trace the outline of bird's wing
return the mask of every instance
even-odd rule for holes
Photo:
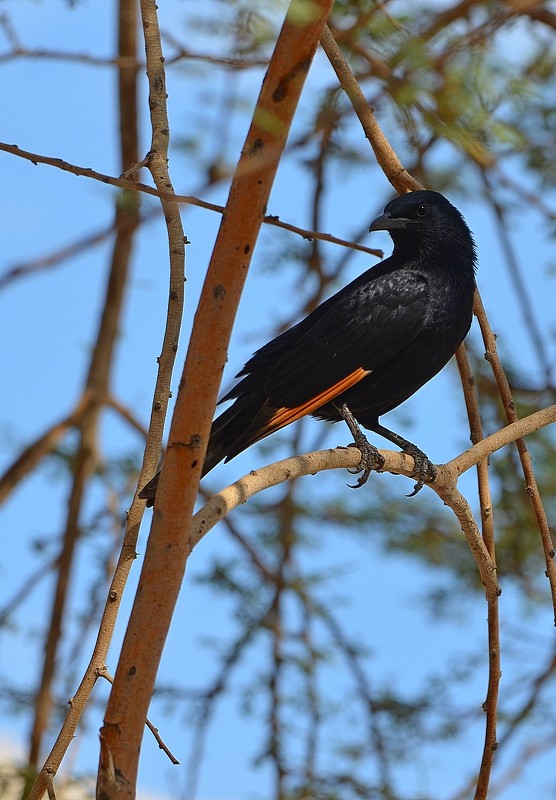
[[[306,331],[285,349],[267,372],[264,388],[270,404],[276,408],[288,408],[307,407],[301,415],[309,413],[364,378],[366,374],[388,363],[419,334],[427,318],[429,291],[426,276],[409,270],[398,270],[367,283],[351,285],[331,299],[327,308]]]
[[[318,394],[312,396],[306,401],[292,407],[288,406],[274,407],[271,401],[267,401],[262,409],[262,415],[268,417],[263,424],[257,428],[257,438],[260,439],[313,412],[322,406],[331,401],[356,384],[371,372],[360,367]]]
[[[214,441],[225,450],[228,459],[252,444],[321,407],[364,379],[369,373],[390,361],[419,334],[426,318],[428,305],[428,286],[426,277],[414,272],[398,270],[394,275],[383,275],[369,283],[355,282],[330,299],[315,317],[309,316],[301,324],[259,350],[245,367],[246,376],[233,390],[237,402],[215,422]]]

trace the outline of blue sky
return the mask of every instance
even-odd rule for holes
[[[0,429],[0,468],[10,463],[13,452],[70,410],[79,393],[95,333],[110,246],[108,241],[52,270],[11,284],[0,293],[4,346],[0,351],[0,370],[6,381]],[[432,660],[446,663],[483,646],[485,607],[481,594],[463,604],[457,624],[424,624],[421,597],[432,579],[432,571],[416,569],[413,561],[382,556],[369,541],[341,540],[331,532],[312,556],[315,566],[345,563],[348,580],[335,583],[339,613],[356,639],[364,640],[373,653],[373,676],[414,688],[427,679]],[[115,79],[110,68],[60,61],[19,59],[2,63],[3,107],[0,140],[113,175],[119,171],[115,149]],[[109,224],[116,192],[107,186],[1,153],[4,194],[1,273]],[[138,233],[131,284],[120,338],[114,383],[117,396],[147,423],[166,309],[167,271],[165,227],[158,217]],[[214,555],[235,550],[218,528],[199,547],[192,558],[159,675],[164,685],[179,677],[193,687],[204,684],[213,667],[212,655],[197,644],[206,632],[227,638],[228,606],[194,581]],[[67,487],[45,466],[20,486],[0,513],[4,557],[0,566],[0,605],[10,598],[33,559],[28,544],[35,537],[54,537],[62,524]],[[26,47],[112,55],[114,49],[113,4],[105,0],[77,3],[72,10],[62,3],[9,0],[2,5]],[[539,378],[535,358],[479,186],[464,198],[453,198],[475,233],[480,257],[479,285],[502,351],[513,353],[531,381]],[[267,339],[298,287],[293,269],[269,270],[275,244],[289,233],[263,228],[239,313],[224,383],[228,383],[254,349]],[[202,772],[198,796],[204,800],[232,800],[256,796],[266,769],[255,771],[248,757],[259,730],[233,696],[221,704],[207,744],[216,761]],[[418,419],[410,434],[436,462],[447,461],[468,445],[460,425],[464,401],[453,390],[458,377],[451,366],[387,421],[394,427]],[[389,187],[369,159],[368,168],[333,169],[328,179],[336,185],[327,202],[325,231],[346,238],[370,220],[389,196]],[[512,232],[545,335],[553,330],[554,291],[546,273],[553,259],[552,248],[536,212],[524,205],[513,210]],[[50,578],[36,588],[21,609],[21,620],[31,628],[30,635],[5,637],[0,644],[0,676],[16,674],[22,686],[32,686],[39,665],[38,635],[48,609]],[[195,307],[220,217],[198,208],[183,208],[184,227],[191,242],[187,249],[187,308],[177,366],[179,375]],[[174,67],[168,77],[170,123],[175,132],[187,131],[188,118],[217,119],[203,84],[182,67]],[[307,185],[299,181],[299,171],[286,163],[278,174],[268,212],[306,228]],[[185,771],[169,765],[146,733],[139,785],[150,792],[181,792]],[[460,778],[432,751],[428,765],[405,769],[404,781],[423,792],[459,786]],[[98,703],[86,716],[87,730],[71,750],[79,769],[94,769],[102,711]],[[165,718],[163,705],[156,705],[154,722],[183,763],[187,760],[187,736],[183,716]],[[195,194],[200,181],[191,159],[175,146],[169,163],[177,191]],[[101,430],[107,453],[141,449],[138,437],[107,416]],[[161,5],[161,25],[185,37],[196,4],[174,0]],[[210,480],[211,487],[225,486],[264,458],[252,451],[221,467]],[[17,745],[25,738],[30,721],[0,713],[0,731]],[[232,164],[239,153],[248,116],[238,113],[233,120],[226,160]],[[138,559],[127,593],[108,668],[114,673],[118,646],[140,568]],[[318,56],[305,92],[333,81],[327,62]],[[467,686],[461,705],[483,702],[487,673]],[[528,625],[526,617],[515,620],[519,605],[509,588],[502,618]],[[553,635],[548,610],[535,615],[534,626],[540,638]],[[351,261],[346,281],[373,263],[369,256],[358,254]],[[146,101],[142,113],[142,152],[150,146]],[[380,476],[399,488],[401,503],[412,485],[404,479]],[[468,744],[478,764],[482,735],[478,726]],[[390,251],[387,234],[375,234],[364,243]],[[253,102],[261,73],[256,71],[241,78],[243,88],[254,87]],[[95,550],[85,543],[78,565],[85,572]],[[328,435],[327,444],[345,443],[348,437],[335,426]],[[340,473],[321,477],[323,486],[349,482]],[[219,186],[204,199],[225,203],[225,186]],[[528,780],[541,791],[546,779],[540,767]],[[143,553],[150,517],[147,513],[138,552]],[[354,127],[354,144],[363,151],[367,143]],[[307,424],[303,439],[309,447],[316,429]],[[472,493],[475,477],[466,475],[461,488]],[[503,800],[516,800],[524,795],[507,790]],[[332,667],[326,679],[332,686],[338,675]],[[235,680],[240,687],[248,672],[240,672]],[[79,586],[73,586],[73,599],[79,603]],[[98,687],[95,698],[106,696],[106,688]],[[222,93],[227,79],[219,72]],[[479,341],[475,323],[471,336]]]

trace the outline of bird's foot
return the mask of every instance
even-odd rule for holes
[[[406,497],[414,497],[423,487],[425,482],[433,482],[438,474],[435,466],[426,455],[426,454],[415,445],[407,441],[401,451],[413,458],[414,462],[414,469],[411,476],[417,478],[417,481],[412,492]]]
[[[350,474],[360,474],[355,485],[348,484],[348,487],[356,489],[365,485],[372,471],[378,471],[384,466],[385,460],[376,447],[369,442],[362,432],[348,447],[356,447],[360,450],[361,456],[361,460],[358,467],[354,468],[347,468]]]
[[[356,420],[345,403],[337,407],[340,414],[348,426],[348,427],[355,441],[348,446],[359,448],[361,455],[361,460],[359,466],[353,469],[347,469],[352,474],[357,474],[362,472],[358,479],[357,484],[353,485],[348,484],[348,487],[356,489],[366,484],[372,471],[381,469],[385,462],[384,458],[380,453],[376,447],[371,444],[361,430]]]

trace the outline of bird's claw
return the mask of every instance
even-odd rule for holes
[[[350,447],[357,447],[361,453],[361,460],[357,468],[348,468],[348,473],[353,474],[363,473],[358,478],[357,483],[353,485],[348,484],[348,487],[356,489],[365,485],[372,471],[380,470],[383,466],[385,462],[384,458],[376,448],[364,436],[347,446]]]
[[[429,459],[423,451],[413,444],[407,443],[410,445],[404,448],[403,452],[413,458],[414,462],[414,468],[411,477],[416,477],[417,481],[412,492],[405,496],[410,497],[415,496],[423,487],[426,482],[432,482],[436,479],[437,473],[436,467]]]

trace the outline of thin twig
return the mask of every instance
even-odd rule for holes
[[[185,236],[168,166],[170,131],[167,108],[166,74],[154,0],[142,0],[140,4],[146,55],[151,127],[151,146],[149,151],[148,166],[158,190],[164,192],[161,202],[167,227],[170,273],[167,319],[152,408],[149,429],[140,477],[141,486],[155,470],[159,455],[169,396],[169,387],[176,355],[183,312],[184,296]],[[97,783],[97,794],[117,797],[130,792],[134,795],[134,782],[128,783],[126,771],[120,772],[116,751],[122,746],[119,727],[121,719],[114,719],[112,711],[114,694],[122,682],[121,657],[100,734],[101,752]],[[125,539],[130,538],[134,548],[144,505],[135,494],[130,511]],[[141,726],[140,737],[147,714],[146,706],[141,718],[141,711],[134,716]],[[130,756],[136,764],[139,749]],[[124,749],[129,747],[129,742],[124,741]],[[139,163],[135,158],[128,163]]]
[[[494,754],[497,748],[497,716],[499,687],[501,675],[501,657],[498,594],[489,598],[487,615],[488,635],[489,673],[486,699],[483,707],[486,715],[485,740],[476,787],[475,800],[482,800],[487,797]],[[461,345],[456,354],[470,426],[471,440],[475,444],[483,439],[483,433],[474,381],[465,347]],[[494,565],[496,563],[495,552],[494,519],[488,472],[488,458],[478,461],[477,472],[483,540]]]
[[[221,214],[225,213],[225,207],[190,195],[179,195],[122,177],[117,177],[98,172],[92,169],[78,166],[59,158],[54,158],[24,150],[15,145],[0,142],[0,151],[8,152],[36,164],[45,164],[82,177],[86,177],[118,188],[131,190],[150,195],[164,201],[174,201],[180,204],[188,204]],[[316,231],[307,230],[283,221],[276,215],[264,215],[262,222],[294,233],[309,241],[317,239],[373,255],[379,257],[383,257],[383,251],[347,241],[329,234]]]
[[[525,442],[518,437],[515,441],[519,455],[525,480],[526,491],[531,503],[537,522],[544,552],[546,567],[546,574],[549,581],[554,613],[554,618],[556,623],[556,574],[555,551],[548,522],[535,476],[531,458]],[[485,357],[492,368],[508,421],[517,424],[518,419],[510,387],[498,356],[495,337],[489,325],[481,299],[477,292],[475,300],[475,312],[480,324],[486,352]],[[551,406],[543,411],[550,415],[555,406]]]
[[[56,800],[56,794],[53,782],[54,777],[51,773],[46,776],[46,787],[48,798],[48,800]]]
[[[552,381],[552,365],[540,331],[534,307],[529,294],[529,288],[523,277],[521,268],[509,234],[503,207],[496,197],[487,171],[483,169],[481,172],[487,201],[492,209],[499,239],[513,286],[516,299],[521,311],[525,328],[529,334],[531,340],[532,348],[536,354],[540,369],[543,373],[546,385],[550,385]]]
[[[180,762],[165,743],[160,735],[159,731],[150,720],[146,717],[145,724],[151,732],[157,742],[160,749],[165,752],[172,764],[179,766]],[[98,676],[104,678],[108,683],[113,684],[113,677],[109,672],[105,665],[98,670]]]
[[[107,400],[107,405],[110,407],[123,419],[142,437],[146,439],[148,435],[148,430],[143,423],[140,422],[129,407],[120,402],[117,398],[112,395],[110,395]]]
[[[484,439],[477,397],[475,380],[471,368],[465,347],[461,345],[456,354],[456,359],[462,384],[467,413],[470,425],[470,437],[473,445]],[[486,458],[477,463],[477,473],[483,535],[487,548],[494,559],[494,531],[492,502],[488,476],[488,459]]]
[[[104,302],[96,343],[92,353],[85,385],[84,397],[91,397],[86,416],[80,423],[80,441],[69,505],[62,557],[63,561],[53,606],[49,640],[49,651],[45,660],[41,690],[46,698],[48,672],[55,656],[57,633],[60,629],[63,607],[68,586],[69,568],[79,532],[79,518],[85,483],[94,467],[98,417],[109,396],[110,371],[119,329],[121,309],[127,281],[133,235],[139,222],[138,197],[134,194],[127,203],[116,204],[116,234]],[[136,502],[136,508],[131,510],[119,560],[109,591],[91,661],[69,706],[68,712],[54,744],[26,800],[39,800],[44,793],[47,781],[56,774],[72,740],[97,678],[97,668],[105,662],[123,591],[135,554],[135,548],[143,505]],[[121,159],[123,168],[138,161],[137,146],[136,81],[135,67],[121,67],[119,77],[119,109],[121,128]],[[136,45],[136,10],[134,0],[119,0],[119,52],[134,57]],[[156,447],[153,445],[153,467],[156,459]]]
[[[0,276],[0,291],[15,280],[60,264],[93,247],[101,243],[115,232],[115,221],[111,221],[108,225],[69,244],[55,250],[48,254],[24,263],[17,263],[3,272]]]
[[[243,58],[225,57],[204,53],[195,52],[184,46],[174,35],[167,31],[161,31],[161,38],[176,50],[175,54],[167,57],[166,64],[171,65],[183,59],[205,62],[211,65],[220,66],[231,69],[237,69],[266,68],[268,65],[268,59]]]
[[[75,408],[68,416],[53,425],[44,433],[25,448],[5,471],[0,478],[0,502],[4,501],[23,478],[32,471],[42,458],[53,450],[68,430],[79,424],[82,417],[86,412],[90,397],[82,396]]]
[[[321,40],[321,44],[328,57],[340,83],[348,95],[365,133],[371,144],[377,160],[385,175],[396,190],[401,194],[405,192],[423,188],[407,171],[393,150],[383,133],[370,106],[348,64],[328,27],[325,27]]]

